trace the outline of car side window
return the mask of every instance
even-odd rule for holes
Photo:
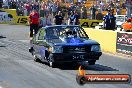
[[[38,34],[38,38],[36,39],[40,40],[44,40],[45,32],[45,30],[44,29],[40,29],[39,33]]]

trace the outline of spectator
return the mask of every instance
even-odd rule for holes
[[[73,23],[74,25],[78,25],[79,24],[79,20],[80,18],[77,12],[78,11],[74,11],[74,19]]]
[[[61,25],[63,23],[64,17],[63,18],[62,14],[60,10],[56,16],[55,15],[55,20],[54,21],[56,25]]]
[[[34,29],[34,34],[37,34],[39,25],[39,13],[35,10],[33,10],[30,14],[29,18],[30,28],[30,37],[33,37],[33,31]]]
[[[82,8],[82,19],[87,19],[87,9],[84,5]]]
[[[3,0],[0,0],[0,8],[2,8]]]
[[[118,3],[117,2],[116,9],[116,13],[117,15],[121,15],[121,9]]]
[[[68,22],[69,25],[73,25],[74,19],[74,13],[71,11],[70,15],[71,14],[69,17]]]
[[[52,6],[52,8],[51,6],[53,16],[55,16],[57,13],[58,7],[54,2]]]
[[[39,10],[39,6],[37,2],[33,3],[32,4],[32,9]]]
[[[125,3],[122,3],[122,8],[125,9],[126,9],[126,7]]]
[[[50,12],[50,6],[49,8],[48,4],[46,4],[45,12],[45,16],[47,16]]]
[[[16,2],[14,0],[12,3],[12,9],[16,9]]]
[[[80,6],[76,6],[76,10],[73,11],[77,11],[76,12],[78,15],[80,19],[81,17],[81,8],[83,8],[79,5]]]
[[[115,20],[116,22],[116,18],[113,13],[114,13],[114,9],[110,10],[108,10],[108,14],[102,19],[104,19],[105,27],[106,30],[114,30],[115,28],[116,24]]]
[[[132,15],[130,19],[131,21],[132,24]]]
[[[73,11],[77,8],[76,7],[72,2],[70,7],[69,10],[69,11]]]
[[[90,19],[95,19],[96,11],[96,9],[94,5],[90,8],[91,12],[91,16],[92,18]]]
[[[24,4],[27,14],[26,12],[26,16],[29,16],[31,9],[29,2],[28,2],[25,4]]]
[[[43,2],[42,1],[41,6],[40,10],[41,8],[40,12],[40,16],[43,17],[45,16],[45,12],[44,14],[46,7],[46,6],[45,2]]]
[[[52,20],[49,16],[49,14],[48,14],[43,18],[41,18],[40,23],[40,25],[41,27],[48,26],[52,25]]]
[[[111,0],[110,7],[113,8],[114,8],[114,4]]]
[[[100,4],[100,11],[102,12],[104,8],[103,9],[104,5],[104,4],[101,0],[99,4]]]
[[[98,11],[97,15],[96,16],[96,20],[103,20],[103,13],[102,15],[101,11]]]

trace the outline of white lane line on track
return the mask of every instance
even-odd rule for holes
[[[104,52],[102,53],[110,56],[118,57],[122,59],[132,60],[132,56],[130,56],[122,54],[115,54]]]

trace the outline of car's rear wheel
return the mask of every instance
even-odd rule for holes
[[[29,51],[33,56],[34,51],[33,47],[31,47],[30,49],[29,47]]]
[[[88,64],[91,65],[95,65],[96,60],[92,60],[88,61]]]

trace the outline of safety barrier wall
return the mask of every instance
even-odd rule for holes
[[[132,32],[118,32],[117,35],[116,48],[116,52],[125,54],[130,55],[132,56]]]
[[[100,30],[89,28],[85,28],[86,33],[88,34],[89,38],[93,39],[100,43],[100,44],[102,51],[116,53],[116,37],[117,33],[113,31],[105,30]]]
[[[21,24],[28,25],[28,21],[29,17],[27,16],[17,16],[16,9],[0,9],[0,24],[4,24],[2,23],[7,24]],[[80,21],[80,25],[79,23],[80,26],[88,28],[89,27],[94,27],[98,25],[98,24],[102,22],[102,20],[95,20],[83,19],[78,20]]]
[[[93,39],[100,43],[101,49],[101,50],[105,52],[118,53],[122,53],[127,55],[131,55],[132,57],[132,33],[130,32],[118,32],[109,30],[105,30],[90,28],[84,28],[84,29],[88,35],[90,39]]]

